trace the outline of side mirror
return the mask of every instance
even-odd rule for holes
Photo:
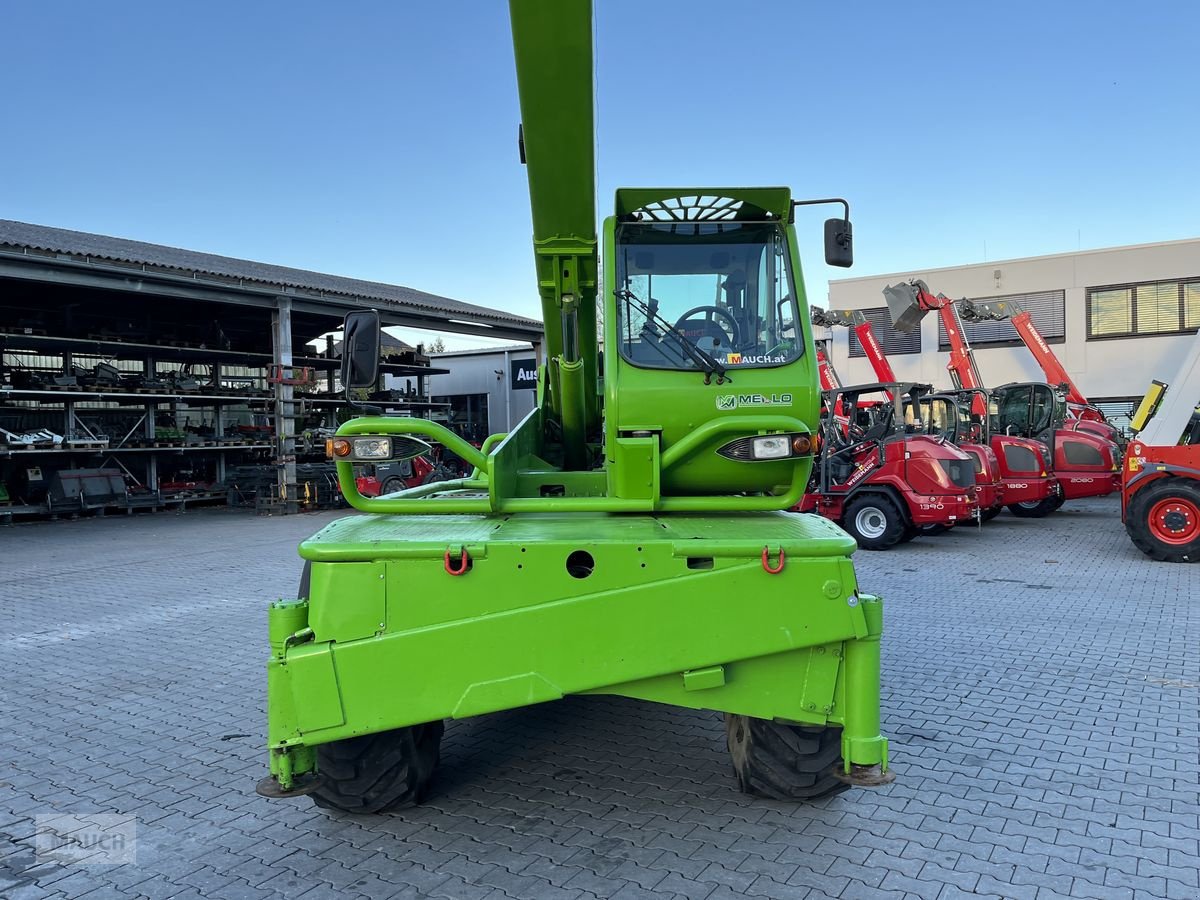
[[[342,350],[341,381],[346,390],[374,387],[378,379],[380,359],[380,320],[377,310],[363,310],[349,312],[345,317]]]
[[[849,218],[834,218],[825,220],[824,231],[825,260],[827,265],[845,268],[851,267],[853,263],[853,247],[852,226]]]

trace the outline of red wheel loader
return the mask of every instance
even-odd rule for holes
[[[1200,562],[1200,391],[1200,331],[1171,383],[1154,381],[1130,423],[1136,434],[1127,447],[1122,476],[1122,519],[1134,545],[1155,560],[1175,562]]]
[[[893,383],[859,385],[825,392],[819,457],[807,492],[797,509],[802,512],[815,512],[840,524],[866,550],[886,550],[915,536],[926,526],[951,526],[972,519],[976,513],[975,467],[972,457],[945,440],[922,433],[904,423],[927,386]],[[848,419],[843,425],[832,413],[839,403]]]

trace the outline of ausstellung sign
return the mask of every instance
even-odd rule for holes
[[[521,360],[510,359],[510,369],[511,387],[515,389],[535,389],[537,384],[537,365],[534,359]]]

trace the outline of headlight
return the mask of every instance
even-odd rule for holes
[[[391,438],[357,438],[352,440],[354,456],[359,459],[388,459],[391,455]]]
[[[334,459],[351,460],[369,460],[376,461],[393,459],[393,441],[391,437],[369,436],[371,437],[339,437],[330,439],[326,443],[327,456]]]
[[[787,436],[769,436],[754,438],[752,442],[752,454],[755,459],[774,459],[785,458],[791,455],[791,439]]]
[[[812,437],[805,433],[786,433],[756,436],[749,436],[737,439],[719,448],[717,452],[726,458],[745,462],[778,460],[807,455],[812,452]]]

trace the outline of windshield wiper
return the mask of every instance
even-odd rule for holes
[[[629,290],[616,291],[616,295],[630,303],[647,317],[647,321],[655,325],[666,335],[671,336],[679,347],[705,374],[705,384],[709,383],[712,375],[717,375],[717,384],[732,383],[732,379],[727,374],[726,368],[714,358],[690,340],[674,325],[661,317],[658,313]]]

